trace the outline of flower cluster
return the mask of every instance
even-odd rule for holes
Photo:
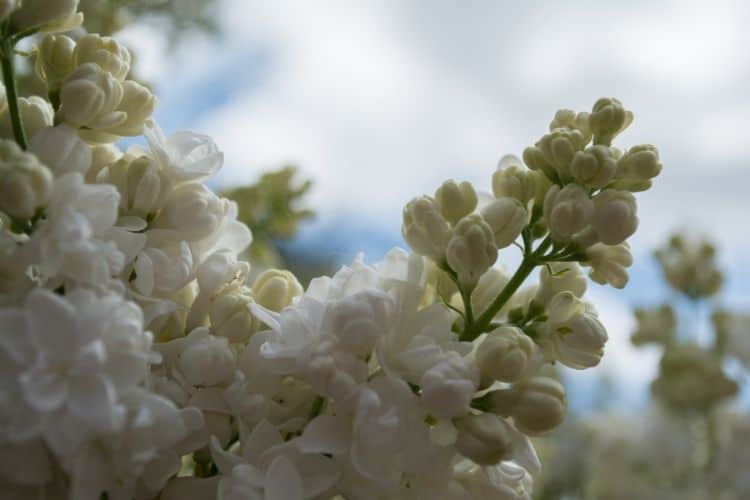
[[[714,328],[714,335],[710,346],[700,345],[695,335],[677,335],[679,325],[674,308],[666,303],[656,308],[639,308],[634,312],[639,325],[630,340],[636,345],[651,343],[662,346],[663,350],[659,375],[652,383],[653,393],[674,410],[685,412],[695,411],[710,412],[722,401],[736,394],[739,385],[725,373],[724,358],[733,357],[746,364],[750,361],[750,338],[747,334],[748,316],[719,308],[714,311],[711,318]],[[696,308],[699,301],[714,295],[720,290],[723,278],[715,259],[716,250],[710,242],[677,234],[670,238],[666,245],[656,251],[655,255],[661,266],[665,280],[674,290],[688,299]]]
[[[579,264],[589,267],[593,281],[624,287],[631,259],[626,240],[637,228],[635,193],[648,188],[661,167],[654,147],[641,145],[624,152],[611,146],[611,141],[633,118],[615,98],[598,100],[591,113],[557,112],[547,133],[519,159],[506,156],[492,179],[494,198],[485,202],[470,183],[446,181],[434,195],[413,199],[404,209],[403,234],[414,253],[395,248],[374,266],[359,258],[330,277],[315,278],[305,290],[289,271],[270,269],[251,275],[250,264],[238,259],[252,241],[250,229],[237,220],[237,204],[214,193],[203,183],[222,166],[223,156],[211,138],[187,131],[166,136],[150,116],[157,102],[149,90],[129,78],[131,55],[118,41],[92,34],[72,38],[58,33],[81,23],[76,0],[4,2],[1,62],[12,69],[14,43],[33,32],[44,32],[33,52],[36,71],[47,85],[48,97],[18,98],[12,72],[4,72],[5,93],[0,120],[0,353],[4,367],[0,395],[0,489],[17,497],[177,499],[412,499],[475,500],[531,498],[531,475],[540,465],[529,438],[554,429],[565,417],[566,393],[559,381],[539,375],[543,364],[558,362],[579,370],[599,363],[608,336],[592,305],[582,298],[588,283]],[[524,259],[512,277],[495,267],[500,248],[519,245]],[[143,135],[146,145],[119,150],[119,138]],[[536,267],[540,267],[539,285],[518,289]]]
[[[570,468],[547,468],[536,483],[544,498],[571,495],[583,498],[703,499],[712,498],[743,499],[750,494],[744,471],[750,461],[748,444],[748,411],[731,401],[745,381],[750,355],[750,317],[746,312],[715,308],[710,316],[714,334],[709,338],[708,318],[695,319],[695,312],[705,310],[704,301],[720,291],[717,285],[705,286],[709,282],[720,282],[721,271],[716,262],[716,251],[709,241],[675,234],[655,255],[661,264],[665,281],[687,301],[677,300],[653,307],[635,309],[637,326],[631,337],[633,344],[657,346],[663,350],[658,372],[651,384],[653,402],[639,413],[585,415],[545,442],[550,450],[542,461],[556,464],[574,450],[586,450]]]

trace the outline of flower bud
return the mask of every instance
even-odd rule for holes
[[[270,269],[260,274],[256,279],[252,287],[257,303],[264,307],[273,311],[279,312],[291,304],[293,299],[303,294],[303,288],[292,272],[286,270]]]
[[[134,276],[130,281],[134,289],[143,296],[151,296],[156,294],[160,297],[176,293],[191,281],[193,281],[196,263],[189,245],[184,241],[160,247],[148,247],[139,252],[136,257],[133,266]]]
[[[80,26],[83,20],[83,15],[77,12],[79,0],[23,0],[17,10],[13,12],[11,19],[12,28],[14,33],[22,33],[34,29],[45,32],[63,32],[72,30]]]
[[[677,344],[666,350],[660,362],[659,376],[652,382],[651,387],[653,394],[663,401],[669,406],[681,412],[686,412],[698,410],[706,411],[724,399],[736,395],[739,386],[723,372],[721,358],[693,343]]]
[[[640,145],[632,148],[625,153],[617,162],[616,178],[613,187],[630,191],[635,192],[647,190],[651,187],[652,183],[651,179],[657,176],[660,172],[662,168],[662,164],[660,163],[658,150],[653,145]]]
[[[67,36],[63,35],[45,35],[36,50],[35,70],[38,77],[47,83],[48,88],[53,89],[58,88],[62,81],[73,71],[75,64],[73,55],[76,44],[74,40]]]
[[[552,298],[548,307],[548,319],[540,325],[540,333],[539,342],[549,359],[556,360],[574,369],[584,369],[597,365],[602,357],[604,345],[608,339],[607,332],[599,321],[592,306],[583,302],[572,293],[567,291],[559,293]]]
[[[149,157],[143,156],[137,158],[127,155],[111,165],[102,169],[97,177],[97,182],[112,184],[116,186],[120,194],[120,209],[121,215],[130,215],[139,217],[148,221],[156,215],[170,192],[172,187],[170,182]]]
[[[677,324],[676,316],[672,308],[667,304],[663,304],[661,307],[651,309],[639,308],[635,310],[635,314],[638,325],[636,330],[631,337],[631,342],[635,345],[641,345],[652,342],[667,345],[673,339]]]
[[[491,413],[484,413],[477,415],[469,415],[456,420],[455,425],[458,432],[455,445],[458,452],[478,464],[486,466],[494,465],[503,460],[509,459],[512,453],[513,445],[513,434],[509,424],[503,419]]]
[[[574,129],[580,132],[583,137],[584,143],[588,143],[591,141],[592,135],[589,123],[589,114],[585,112],[575,113],[577,112],[567,109],[562,109],[557,111],[549,126],[549,130],[551,131],[558,128],[563,128]]]
[[[124,81],[130,70],[131,56],[129,50],[112,38],[95,34],[87,34],[80,38],[77,42],[74,53],[75,67],[87,63],[96,63],[103,71],[108,72],[119,81]]]
[[[558,175],[555,167],[546,160],[544,154],[540,148],[536,146],[530,146],[525,149],[522,156],[525,164],[532,170],[541,172],[550,180],[554,182],[558,182]]]
[[[492,267],[481,276],[476,286],[471,294],[472,305],[475,313],[480,314],[484,312],[505,286],[510,278],[500,269],[496,267]]]
[[[69,172],[78,172],[85,175],[90,166],[92,158],[91,148],[81,140],[73,128],[63,123],[55,127],[43,128],[32,137],[29,143],[29,151],[35,154],[43,164],[47,165],[58,177]]]
[[[41,129],[52,126],[54,119],[54,112],[50,104],[45,100],[38,96],[33,96],[26,98],[23,97],[18,99],[19,110],[26,138],[31,138]],[[6,103],[0,115],[0,137],[9,139],[13,139],[14,137],[10,113]]]
[[[671,239],[668,245],[656,251],[655,255],[661,265],[663,273],[669,284],[676,290],[691,298],[709,297],[719,291],[723,282],[723,276],[716,263],[715,256],[715,247],[706,241],[686,239],[676,234]]]
[[[91,155],[91,164],[86,174],[86,183],[94,183],[100,171],[106,166],[111,165],[122,157],[124,155],[117,146],[110,144],[98,144],[90,146]]]
[[[492,229],[479,214],[470,214],[459,221],[454,230],[454,234],[447,245],[446,258],[448,265],[457,274],[459,283],[465,286],[471,287],[475,285],[482,274],[486,272],[497,259],[498,248],[495,244]]]
[[[570,171],[571,175],[576,182],[587,188],[601,188],[607,185],[613,177],[617,168],[617,164],[608,147],[599,145],[588,147],[585,151],[580,151],[576,153],[570,166]]]
[[[254,319],[248,306],[253,302],[252,293],[247,287],[240,287],[231,289],[220,295],[212,302],[209,312],[212,334],[226,338],[231,342],[245,342],[257,329],[258,323]]]
[[[444,182],[441,186],[435,193],[435,203],[442,214],[450,223],[455,225],[461,218],[473,212],[477,205],[477,195],[471,183],[465,181],[460,184],[451,179]]]
[[[533,377],[514,386],[511,390],[515,392],[517,396],[510,413],[516,426],[522,433],[532,436],[543,434],[552,430],[560,424],[564,418],[567,404],[565,389],[557,380],[547,377]]]
[[[597,194],[593,199],[594,211],[593,226],[600,241],[608,245],[617,245],[621,243],[635,232],[638,226],[637,207],[635,198],[630,192],[608,189]]]
[[[235,369],[235,358],[230,348],[226,338],[210,335],[205,328],[199,328],[192,331],[184,340],[184,344],[178,358],[178,367],[188,383],[197,387],[206,387],[231,383]]]
[[[585,293],[587,286],[587,282],[579,265],[574,262],[553,262],[546,266],[542,267],[540,271],[540,285],[538,289],[534,300],[540,304],[546,305],[550,302],[552,298],[560,292],[567,291],[580,298]]]
[[[540,150],[546,162],[553,167],[558,178],[562,180],[567,180],[571,178],[570,169],[570,165],[576,153],[583,150],[585,146],[585,141],[583,136],[580,131],[573,129],[566,129],[562,128],[553,130],[544,136],[536,143],[536,147]]]
[[[608,284],[619,289],[624,288],[628,281],[629,277],[626,269],[632,265],[633,259],[627,242],[623,242],[617,245],[611,246],[599,243],[589,247],[585,250],[586,259],[582,264],[590,267],[589,277],[594,281],[600,284]]]
[[[133,80],[129,80],[122,83],[123,93],[122,100],[118,108],[118,111],[127,113],[127,119],[122,123],[116,127],[110,129],[107,132],[116,136],[137,136],[142,134],[145,122],[152,114],[158,102],[157,98],[153,95],[149,89]]]
[[[438,264],[442,264],[445,259],[445,251],[452,234],[450,226],[439,210],[434,200],[426,195],[412,200],[404,207],[403,216],[402,235],[415,253],[429,257]]]
[[[528,170],[522,163],[520,159],[512,155],[505,155],[500,161],[497,169],[494,173],[492,179],[492,185],[493,193],[496,198],[508,197],[515,198],[525,206],[527,206],[529,201],[534,198],[536,192],[535,177],[532,171]]]
[[[433,416],[437,418],[455,418],[466,414],[469,410],[470,404],[479,384],[479,374],[477,368],[454,351],[449,351],[446,356],[425,372],[421,378],[419,384],[421,391],[421,400],[426,410]]]
[[[517,327],[504,326],[489,332],[478,348],[476,354],[477,365],[480,371],[481,387],[488,387],[493,381],[516,382],[524,373],[529,359],[534,353],[535,345],[532,339],[526,335]]]
[[[370,356],[376,343],[388,328],[387,297],[374,291],[366,291],[354,294],[341,299],[327,309],[324,321],[324,330],[336,336],[338,348],[350,353],[360,358],[366,358]]]
[[[548,191],[544,203],[544,216],[549,226],[550,235],[554,241],[561,243],[569,243],[575,235],[587,227],[591,222],[594,216],[594,205],[584,188],[576,184],[569,184],[562,188],[554,184]]]
[[[594,144],[610,145],[613,138],[621,132],[632,122],[633,118],[632,112],[625,110],[621,102],[614,98],[601,98],[594,104],[592,112],[589,116],[589,125],[594,136]]]
[[[63,83],[60,92],[60,103],[59,116],[61,120],[77,128],[86,127],[95,131],[119,126],[126,121],[127,116],[125,112],[118,110],[123,97],[123,89],[121,83],[114,78],[110,73],[104,71],[97,65],[93,63],[88,63],[80,66],[73,71]]]
[[[196,183],[186,183],[173,190],[166,199],[163,207],[153,222],[153,228],[173,231],[176,238],[192,241],[197,241],[212,235],[219,227],[227,211],[227,201],[219,197],[203,185]]]
[[[23,152],[14,141],[0,140],[0,210],[11,216],[24,219],[32,218],[38,208],[46,204],[52,193],[53,177],[48,168],[41,164],[33,154]]]
[[[497,248],[505,248],[514,242],[522,232],[528,221],[529,216],[527,210],[521,202],[515,198],[507,197],[500,197],[491,202],[481,210],[481,215],[490,227],[492,231]]]

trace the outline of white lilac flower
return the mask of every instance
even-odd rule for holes
[[[142,330],[142,316],[138,307],[116,295],[97,296],[94,292],[81,289],[70,292],[64,297],[43,289],[36,289],[29,294],[22,308],[2,310],[3,325],[14,324],[12,330],[3,330],[2,345],[6,358],[11,361],[9,369],[14,372],[4,393],[3,401],[18,406],[13,409],[4,406],[2,414],[9,417],[25,410],[29,419],[25,426],[35,425],[36,433],[42,435],[50,448],[61,458],[73,452],[82,443],[96,434],[117,432],[123,426],[125,410],[119,398],[146,379],[150,363],[157,360],[151,350],[152,335]],[[12,419],[4,430],[17,429],[19,422]],[[18,394],[22,400],[11,402],[5,398],[12,393]]]
[[[223,155],[210,137],[192,132],[186,131],[177,132],[167,138],[160,127],[153,121],[147,121],[144,132],[154,158],[174,182],[197,181],[210,177],[220,169],[223,163]]]
[[[47,217],[33,234],[28,245],[24,247],[25,257],[30,264],[37,264],[41,275],[46,279],[68,281],[98,287],[106,287],[110,279],[117,275],[124,267],[125,257],[115,242],[110,239],[111,231],[117,219],[117,206],[119,202],[119,194],[112,186],[84,184],[80,173],[68,173],[55,180],[53,193],[47,208]]]

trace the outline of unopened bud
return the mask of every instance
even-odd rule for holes
[[[29,219],[34,215],[38,208],[45,205],[52,193],[53,177],[49,169],[40,163],[36,157],[32,154],[21,151],[15,142],[8,140],[0,140],[0,210],[11,216],[23,219]]]
[[[638,226],[637,207],[635,198],[630,192],[626,191],[607,189],[596,195],[593,200],[594,210],[593,225],[600,242],[609,245],[617,245],[621,243],[635,232]]]
[[[505,155],[500,161],[497,170],[493,173],[492,182],[493,193],[496,198],[508,197],[515,198],[525,206],[535,196],[536,192],[535,177],[532,172],[524,166],[520,159],[512,155]]]
[[[534,342],[517,327],[504,326],[490,332],[477,349],[476,357],[480,372],[482,387],[488,387],[493,381],[514,382],[524,374],[529,359],[533,355],[535,348]]]
[[[522,203],[515,198],[507,197],[501,197],[493,201],[482,209],[481,213],[484,220],[488,223],[492,230],[496,246],[500,249],[508,246],[516,240],[528,222],[528,212]]]
[[[239,287],[222,294],[212,302],[209,312],[212,334],[227,338],[231,342],[241,342],[247,340],[257,328],[257,323],[251,313],[249,307],[253,300],[251,291],[245,287]]]
[[[554,184],[548,191],[544,203],[544,216],[549,226],[550,235],[555,242],[566,243],[572,240],[575,235],[585,229],[591,222],[594,215],[594,205],[585,189],[577,184],[569,184],[562,188]]]
[[[75,66],[73,54],[76,44],[74,40],[67,36],[63,35],[47,35],[41,40],[36,52],[35,70],[38,77],[46,82],[50,89],[54,89],[58,88],[60,84],[72,71]]]
[[[54,119],[54,112],[50,104],[44,99],[38,96],[32,96],[27,98],[23,97],[18,99],[18,104],[24,131],[27,138],[31,138],[39,131],[44,128],[52,126]],[[0,115],[0,137],[10,139],[14,138],[14,135],[9,110],[6,103]]]
[[[87,63],[95,63],[103,70],[111,74],[119,81],[123,81],[130,70],[131,56],[129,50],[111,37],[101,36],[97,34],[88,34],[78,39],[75,49],[74,58],[76,66]]]
[[[123,91],[122,84],[109,73],[104,71],[96,63],[86,63],[75,69],[62,84],[60,91],[60,102],[59,117],[64,121],[77,128],[84,127],[95,131],[102,129],[106,130],[120,125],[127,120],[127,113],[117,110],[123,98]]]
[[[575,111],[567,109],[562,109],[557,111],[549,126],[550,131],[559,128],[564,128],[575,129],[579,131],[583,137],[585,143],[589,143],[591,141],[592,135],[589,124],[589,114],[585,112],[576,113]]]
[[[403,215],[402,235],[406,241],[415,253],[428,257],[440,265],[445,259],[445,251],[452,234],[451,229],[447,221],[442,215],[433,199],[427,196],[423,196],[412,200],[404,207]]]
[[[570,166],[570,174],[576,182],[588,188],[601,188],[607,185],[614,176],[617,168],[617,163],[609,148],[601,145],[596,145],[588,148],[584,151],[580,151],[576,153]]]
[[[23,33],[33,29],[45,32],[62,32],[72,30],[80,26],[83,20],[83,15],[77,12],[79,0],[23,0],[18,8],[11,14],[11,24],[14,33]]]
[[[456,449],[464,456],[480,465],[493,465],[511,456],[513,445],[513,434],[509,424],[503,419],[491,413],[484,413],[477,415],[469,415],[456,420],[455,425],[458,431],[456,442]]]
[[[475,285],[479,279],[496,261],[498,250],[495,244],[492,229],[479,214],[472,214],[463,218],[455,227],[454,234],[448,244],[446,252],[446,259],[448,264],[458,277],[459,283],[470,287]]]
[[[297,279],[290,271],[274,269],[269,269],[260,274],[256,279],[252,287],[257,303],[266,308],[276,312],[280,311],[291,304],[293,299],[303,293],[303,288]]]
[[[568,291],[572,293],[577,297],[582,297],[587,287],[587,282],[579,265],[574,262],[553,262],[548,265],[543,267],[540,272],[540,285],[535,297],[536,301],[541,304],[548,304],[556,294],[563,291]]]
[[[617,162],[616,180],[613,184],[613,187],[634,192],[647,190],[651,187],[652,183],[651,179],[655,177],[661,172],[662,166],[659,160],[659,155],[658,151],[654,146],[648,145],[640,145],[632,148],[625,153]]]
[[[570,167],[571,163],[577,152],[582,151],[586,143],[584,138],[580,131],[573,129],[562,129],[555,129],[541,138],[536,144],[547,163],[553,167],[558,178],[562,180],[567,180],[571,178]]]
[[[594,144],[610,145],[613,138],[621,132],[632,122],[633,118],[632,112],[625,110],[621,102],[614,98],[601,98],[594,104],[592,112],[589,116],[589,124],[594,137]]]
[[[533,377],[514,386],[512,390],[518,394],[515,404],[510,413],[517,428],[525,434],[533,436],[549,432],[558,426],[564,418],[566,409],[566,395],[564,387],[557,380],[547,377]]]
[[[148,88],[132,80],[128,80],[122,83],[123,96],[117,111],[126,112],[127,118],[123,123],[107,131],[111,134],[123,136],[136,136],[142,134],[145,122],[152,114],[157,105],[158,101]]]
[[[509,280],[509,276],[500,269],[496,267],[492,267],[481,276],[476,286],[471,295],[472,306],[476,314],[481,314],[492,302],[500,293]]]
[[[463,217],[473,212],[477,205],[477,195],[471,183],[465,181],[457,184],[453,179],[444,182],[441,186],[435,193],[435,202],[442,215],[452,224],[456,224]]]

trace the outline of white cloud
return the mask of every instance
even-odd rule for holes
[[[219,12],[224,31],[218,39],[195,37],[177,50],[168,49],[155,26],[132,29],[127,38],[138,51],[141,71],[166,96],[164,114],[182,115],[205,98],[198,89],[214,84],[226,93],[219,105],[181,125],[213,135],[228,159],[217,182],[227,184],[251,181],[263,170],[289,162],[298,163],[317,183],[311,202],[329,231],[335,221],[348,219],[361,236],[369,231],[398,238],[401,206],[412,196],[431,192],[447,177],[471,180],[486,190],[497,159],[505,153],[517,153],[540,136],[558,107],[588,108],[601,94],[619,96],[636,114],[636,123],[623,136],[621,144],[657,143],[665,167],[653,190],[640,195],[641,228],[633,241],[634,252],[643,259],[674,230],[682,227],[712,235],[727,249],[727,263],[740,265],[750,249],[750,235],[746,228],[748,168],[745,151],[750,112],[749,14],[747,4],[739,2],[509,2],[270,2],[226,0]],[[610,344],[598,373],[612,373],[633,394],[641,392],[655,372],[659,352],[633,348],[627,339],[634,323],[628,306],[613,294],[594,287],[591,296],[610,332]],[[255,67],[251,63],[260,55],[265,64]]]
[[[207,81],[231,88],[224,101],[185,125],[213,135],[226,153],[227,164],[218,181],[224,184],[251,181],[261,170],[289,162],[298,163],[317,183],[312,203],[325,221],[345,214],[397,236],[401,205],[411,196],[432,191],[446,176],[472,180],[486,189],[497,158],[508,152],[518,153],[541,134],[555,109],[564,106],[586,109],[599,95],[618,95],[636,112],[636,123],[623,135],[622,144],[655,143],[660,147],[665,168],[653,191],[641,195],[641,232],[633,242],[640,253],[663,239],[677,225],[698,225],[726,244],[748,244],[748,236],[737,230],[746,209],[745,125],[750,122],[748,36],[744,28],[750,19],[746,3],[732,2],[525,3],[473,2],[470,6],[451,2],[263,2],[228,0],[219,11],[224,32],[218,39],[196,38],[164,59],[155,56],[159,32],[142,28],[130,37],[141,50],[144,73],[158,84],[160,93],[181,96],[168,102],[175,113],[202,100],[198,88]],[[254,71],[248,61],[261,53],[267,62]]]

